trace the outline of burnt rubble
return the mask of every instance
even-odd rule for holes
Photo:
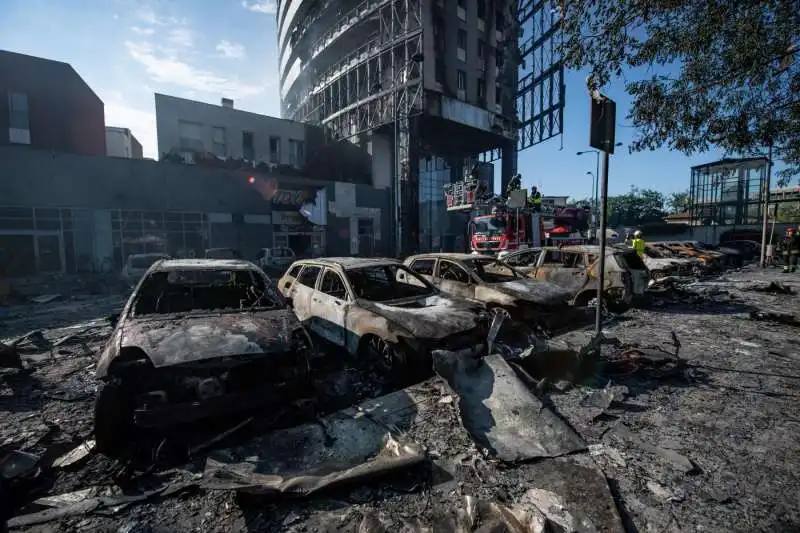
[[[94,450],[92,412],[96,383],[92,372],[111,327],[102,319],[87,320],[82,301],[71,326],[62,300],[38,304],[38,323],[25,313],[4,322],[0,335],[21,363],[0,370],[0,511],[10,531],[170,531],[415,532],[672,531],[707,530],[788,531],[800,525],[794,497],[800,487],[800,472],[796,464],[800,427],[794,409],[798,395],[798,325],[785,317],[799,310],[798,280],[769,271],[743,269],[714,279],[682,281],[653,294],[651,307],[608,316],[600,339],[585,324],[555,338],[525,335],[503,323],[489,353],[480,349],[436,352],[434,376],[400,390],[370,369],[345,363],[336,353],[312,361],[314,399],[281,409],[232,416],[189,433],[143,442],[134,458],[113,460]],[[109,313],[100,303],[96,317]]]

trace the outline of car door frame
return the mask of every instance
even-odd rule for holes
[[[411,257],[406,267],[411,270],[421,277],[429,282],[436,287],[438,287],[434,281],[436,272],[438,271],[439,257],[417,257],[415,258]],[[431,275],[422,274],[418,272],[413,268],[413,264],[418,261],[429,261],[427,260],[433,261],[433,266]]]
[[[444,293],[461,297],[474,299],[477,286],[477,282],[474,275],[459,261],[451,259],[439,257],[436,263],[433,277],[435,282],[433,284]],[[444,262],[452,263],[462,270],[466,274],[469,281],[461,291],[453,290],[448,290],[444,283],[450,283],[464,285],[460,282],[448,280],[444,280],[439,277],[441,266]]]
[[[318,277],[316,285],[311,301],[311,306],[319,306],[322,310],[319,317],[311,319],[312,331],[329,342],[343,348],[347,347],[348,338],[347,317],[349,309],[354,300],[353,295],[345,278],[338,270],[329,266],[325,266]],[[345,291],[345,299],[343,300],[321,291],[324,278],[329,271],[338,277]],[[334,330],[333,334],[327,334]],[[328,326],[329,322],[333,326]]]
[[[292,301],[292,306],[297,317],[301,322],[306,323],[311,319],[312,315],[311,310],[312,298],[321,278],[320,274],[324,271],[325,266],[313,263],[303,263],[303,266],[299,272],[297,277],[293,280],[292,285],[288,291],[288,296]],[[302,277],[305,270],[310,267],[318,268],[319,272],[316,279],[313,287],[309,287],[299,281]],[[309,291],[307,297],[298,297],[298,293],[301,289],[298,286],[302,287],[303,292]]]

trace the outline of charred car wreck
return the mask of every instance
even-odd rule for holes
[[[95,430],[98,451],[109,454],[118,453],[129,439],[134,428],[160,428],[188,423],[243,409],[292,400],[308,392],[309,357],[312,346],[310,337],[272,283],[253,263],[237,260],[168,260],[155,263],[142,278],[119,316],[111,318],[116,324],[96,368],[96,375],[103,383],[98,393],[95,408]]]
[[[438,289],[397,261],[391,259],[357,258],[321,258],[294,262],[279,282],[279,291],[291,301],[298,318],[315,334],[331,344],[343,348],[353,357],[378,363],[385,372],[399,381],[432,373],[431,349],[456,349],[476,346],[485,342],[490,317],[481,303],[442,295]]]
[[[449,253],[413,255],[405,260],[406,265],[439,288],[443,293],[464,298],[480,301],[490,309],[502,309],[508,312],[510,317],[514,320],[528,324],[534,324],[549,329],[557,329],[568,322],[578,318],[578,314],[569,308],[569,292],[551,282],[526,278],[513,268],[501,260],[469,254]]]

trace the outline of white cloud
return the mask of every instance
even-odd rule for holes
[[[194,43],[194,33],[188,27],[178,27],[170,30],[168,38],[169,42],[182,47],[192,47]]]
[[[158,49],[149,43],[137,43],[126,41],[125,46],[130,56],[136,61],[145,67],[147,73],[153,82],[173,85],[204,93],[210,93],[216,96],[223,95],[227,97],[245,97],[262,93],[264,85],[252,85],[244,83],[237,79],[224,77],[207,70],[196,68],[162,49]]]
[[[155,25],[161,23],[161,19],[157,16],[154,10],[150,7],[142,7],[137,11],[136,16],[138,19],[146,23]]]
[[[137,26],[130,27],[132,32],[138,35],[151,35],[156,31],[152,28],[145,28]]]
[[[252,2],[248,2],[248,0],[242,0],[242,6],[246,9],[255,12],[266,14],[277,14],[277,2],[274,0],[257,0]]]
[[[245,57],[245,49],[243,45],[236,43],[232,43],[226,40],[221,40],[216,46],[216,51],[220,53],[223,57],[235,59],[241,59]]]
[[[116,94],[112,99],[105,104],[105,120],[107,126],[115,126],[129,128],[133,134],[142,145],[144,157],[158,159],[157,146],[156,120],[154,113],[131,107],[126,104],[120,95]]]

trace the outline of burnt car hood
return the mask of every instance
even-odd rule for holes
[[[285,353],[291,349],[292,332],[302,327],[290,309],[279,309],[259,312],[193,316],[170,319],[166,317],[129,319],[122,325],[121,347],[139,347],[146,353],[155,367],[161,367],[220,357],[248,355],[263,355],[273,353]]]
[[[454,335],[472,330],[479,325],[479,318],[478,314],[484,307],[478,303],[456,298],[435,295],[421,298],[386,302],[375,302],[360,300],[360,306],[382,317],[417,337],[427,339],[441,339]]]
[[[487,287],[517,299],[536,304],[550,307],[567,306],[571,295],[567,290],[551,282],[528,278],[521,279],[498,283],[487,284]]]

